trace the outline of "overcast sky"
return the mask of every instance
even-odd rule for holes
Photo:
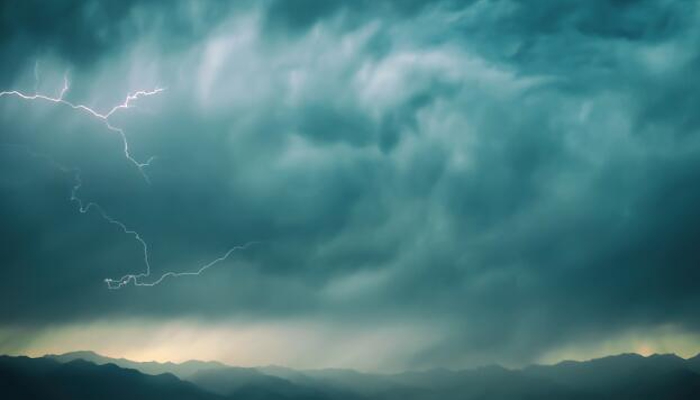
[[[141,360],[217,359],[239,365],[278,364],[300,367],[338,366],[377,370],[547,362],[627,351],[694,354],[700,351],[700,12],[697,1],[629,0],[330,1],[325,0],[211,2],[197,1],[2,1],[0,16],[0,90],[59,97],[66,75],[70,86],[63,99],[105,113],[135,91],[165,88],[163,92],[135,100],[109,117],[110,124],[124,130],[134,160],[156,159],[142,173],[124,154],[120,136],[99,119],[63,104],[4,95],[0,99],[0,352],[38,354],[84,349]],[[152,271],[139,282],[150,283],[168,271],[191,272],[225,254],[234,245],[256,242],[196,276],[167,277],[157,286],[108,289],[103,279],[145,272],[141,245],[93,209],[83,214],[71,199],[75,168],[81,171],[80,199],[97,204],[148,243]]]

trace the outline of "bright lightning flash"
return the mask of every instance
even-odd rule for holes
[[[46,155],[36,153],[28,150],[32,156],[48,160],[55,167],[64,172],[72,172],[74,176],[74,185],[71,191],[70,201],[77,203],[80,214],[84,214],[92,209],[96,210],[103,219],[116,226],[125,234],[132,236],[139,244],[142,249],[144,263],[146,268],[145,272],[138,274],[127,274],[118,279],[105,279],[108,289],[119,289],[131,283],[135,286],[151,287],[159,284],[165,279],[169,277],[196,276],[213,266],[228,259],[234,252],[245,249],[258,242],[249,242],[243,245],[234,246],[221,256],[193,271],[187,272],[167,272],[151,282],[144,281],[151,276],[151,269],[148,244],[136,230],[129,228],[123,223],[113,218],[98,204],[94,202],[85,202],[77,195],[82,187],[81,170],[65,167]],[[151,182],[143,169],[153,160],[153,156],[145,162],[140,162],[133,158],[129,150],[129,144],[125,133],[122,128],[116,127],[110,123],[109,118],[119,111],[133,107],[131,103],[143,97],[155,95],[165,90],[165,88],[156,88],[150,91],[140,90],[126,96],[125,100],[104,113],[99,112],[90,107],[65,100],[65,94],[69,91],[70,87],[67,73],[64,75],[63,86],[58,97],[53,97],[35,92],[38,85],[38,62],[34,70],[36,82],[34,95],[26,94],[16,90],[0,92],[0,97],[9,96],[15,96],[25,100],[34,101],[46,101],[67,106],[75,110],[82,111],[95,118],[100,119],[109,130],[116,133],[121,137],[124,155],[130,163],[136,166],[146,182]]]
[[[16,90],[0,92],[0,97],[7,96],[16,96],[26,100],[35,100],[46,101],[65,105],[77,110],[83,111],[96,118],[101,120],[108,129],[118,134],[122,141],[124,155],[128,160],[136,166],[143,177],[148,183],[149,179],[144,170],[152,160],[152,158],[144,162],[140,162],[133,158],[129,149],[129,144],[125,132],[120,128],[113,126],[108,119],[116,112],[131,107],[131,102],[140,98],[155,95],[165,90],[165,88],[157,88],[151,91],[146,91],[142,90],[127,95],[124,101],[111,109],[105,113],[101,113],[90,107],[80,104],[75,104],[69,101],[64,98],[69,89],[69,83],[67,74],[64,74],[63,87],[58,97],[52,97],[37,93],[29,95]]]

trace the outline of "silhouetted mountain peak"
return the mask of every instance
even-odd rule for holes
[[[98,365],[90,361],[77,359],[62,363],[53,358],[45,357],[41,358],[1,357],[0,362],[0,395],[4,398],[16,400],[29,399],[55,399],[59,400],[86,399],[120,400],[125,399],[139,400],[153,399],[188,400],[218,400],[216,396],[212,395],[190,383],[181,381],[171,374],[165,374],[154,376],[144,374],[134,369],[125,369],[113,364]]]
[[[56,355],[57,354],[53,354],[47,355],[44,357],[56,359],[61,362],[66,362],[78,359],[88,361],[92,361],[98,363],[102,363],[107,362],[112,359],[101,355],[92,351],[75,351]]]
[[[60,355],[47,355],[51,357],[56,357],[60,356],[67,357],[78,358],[82,359],[87,360],[91,358],[107,358],[93,351],[89,351],[85,350],[86,351],[79,351],[67,352]]]
[[[147,374],[154,375],[166,373],[170,373],[180,378],[185,378],[195,373],[200,370],[207,369],[228,367],[226,365],[215,361],[205,361],[191,360],[181,363],[166,362],[162,363],[153,361],[143,362],[138,362],[122,358],[112,358],[101,355],[91,351],[78,351],[55,355],[47,355],[46,357],[62,362],[67,362],[78,359],[90,361],[100,365],[105,364],[113,364],[123,368],[135,369]]]
[[[700,398],[700,355],[686,360],[673,354],[655,354],[647,357],[631,353],[599,358],[587,361],[567,361],[552,365],[537,365],[519,369],[507,369],[497,365],[457,371],[441,368],[392,374],[372,374],[349,369],[333,368],[314,370],[299,370],[277,366],[255,368],[235,367],[192,360],[180,364],[147,362],[142,363],[121,359],[112,359],[87,351],[34,359],[26,357],[0,357],[0,394],[10,393],[12,399],[39,398],[64,399],[82,398],[117,399],[155,399],[160,398],[201,400],[245,399],[270,400],[379,400],[486,399],[518,399],[523,398],[569,400],[609,399],[682,400]],[[152,373],[165,370],[173,373]]]

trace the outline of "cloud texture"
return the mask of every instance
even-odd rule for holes
[[[162,95],[145,99],[113,118],[126,132],[136,158],[158,157],[149,169],[150,186],[123,157],[120,139],[94,120],[65,107],[7,97],[0,98],[0,219],[1,327],[37,332],[56,326],[134,319],[161,321],[189,320],[206,331],[208,324],[295,324],[306,320],[311,330],[371,332],[379,327],[414,330],[427,338],[392,348],[403,367],[532,362],[559,348],[582,346],[633,333],[672,329],[690,337],[700,334],[700,245],[700,78],[700,11],[693,1],[518,1],[514,0],[355,2],[305,0],[225,3],[136,1],[122,2],[3,2],[0,23],[1,89],[59,93],[64,69],[72,80],[67,99],[106,111],[129,91],[167,87]],[[186,271],[215,258],[235,244],[262,242],[195,278],[170,279],[155,287],[106,291],[103,279],[144,270],[138,245],[92,212],[82,216],[69,201],[72,176],[29,154],[22,145],[84,171],[83,198],[99,202],[111,214],[140,232],[150,245],[154,272]],[[6,334],[5,347],[19,346]],[[35,60],[41,78],[35,83]]]

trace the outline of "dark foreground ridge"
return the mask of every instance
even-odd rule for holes
[[[493,399],[622,400],[626,399],[667,400],[700,399],[700,355],[687,359],[668,354],[645,357],[635,354],[625,354],[582,362],[564,362],[550,366],[533,366],[518,370],[509,370],[498,366],[456,371],[443,369],[395,374],[371,374],[348,370],[297,370],[280,367],[240,368],[213,362],[189,361],[181,364],[148,362],[141,363],[123,359],[112,359],[90,352],[78,352],[37,358],[0,356],[0,398],[16,400],[33,399],[95,399],[252,400],[371,400]]]

